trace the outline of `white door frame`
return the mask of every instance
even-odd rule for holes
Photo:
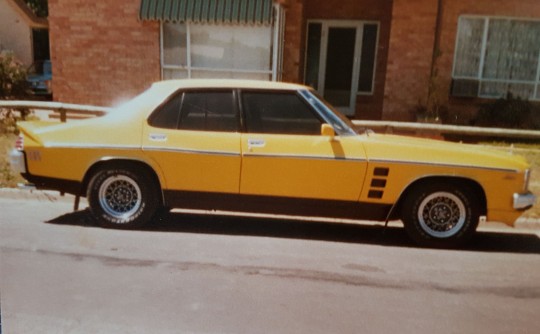
[[[336,108],[346,115],[354,115],[356,110],[356,103],[358,92],[358,80],[359,80],[362,49],[363,30],[365,24],[376,23],[378,26],[378,22],[373,21],[355,20],[315,20],[308,20],[307,25],[314,23],[321,24],[321,36],[319,58],[318,87],[314,87],[323,97],[325,90],[326,64],[328,51],[328,33],[330,28],[356,28],[356,35],[353,59],[351,90],[349,106],[345,107],[336,106]],[[306,51],[307,47],[308,39],[306,39]]]

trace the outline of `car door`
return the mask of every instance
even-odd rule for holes
[[[150,117],[144,130],[143,141],[143,150],[160,166],[165,177],[165,189],[172,190],[207,192],[230,193],[238,194],[239,189],[240,168],[241,162],[239,125],[238,114],[232,90],[189,90],[176,94],[154,112]]]
[[[294,91],[241,91],[241,102],[245,120],[246,132],[242,136],[242,164],[240,194],[301,198],[354,201],[358,200],[366,172],[367,162],[361,141],[354,136],[341,138],[321,135],[322,120],[308,104]]]

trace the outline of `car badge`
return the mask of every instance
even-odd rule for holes
[[[164,142],[167,141],[167,135],[163,134],[160,134],[153,133],[149,134],[149,139],[152,141],[160,142]]]

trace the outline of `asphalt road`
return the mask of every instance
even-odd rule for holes
[[[416,248],[409,242],[401,228],[393,227],[385,230],[379,225],[350,225],[286,220],[175,213],[151,227],[137,231],[106,230],[94,226],[86,211],[71,213],[72,203],[54,196],[4,196],[0,196],[0,284],[3,333],[461,333],[533,333],[540,327],[540,236],[535,230],[518,231],[486,225],[470,246],[463,250],[437,250]]]

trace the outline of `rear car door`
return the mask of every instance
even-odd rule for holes
[[[300,198],[357,201],[362,187],[367,164],[362,144],[353,138],[341,138],[321,135],[321,127],[324,122],[296,91],[255,91],[243,90],[241,94],[241,103],[247,132],[242,135],[242,163],[240,193],[246,195],[255,195]]]
[[[233,89],[224,90],[190,90],[179,92],[174,95],[151,115],[144,129],[143,140],[143,149],[161,168],[166,180],[164,187],[168,190],[227,193],[238,194],[241,162],[238,110],[234,98]]]

